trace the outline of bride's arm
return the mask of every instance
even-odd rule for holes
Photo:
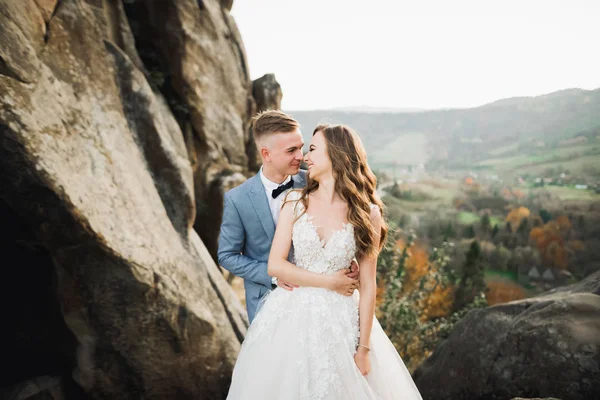
[[[292,243],[292,230],[294,222],[294,208],[295,202],[291,201],[284,204],[279,217],[268,261],[268,274],[276,277],[281,280],[301,286],[324,288],[335,291],[341,294],[346,294],[351,287],[356,285],[358,281],[346,276],[346,272],[342,270],[335,274],[328,275],[312,272],[298,267],[288,261],[287,259]]]
[[[369,372],[370,368],[369,356],[371,332],[375,310],[376,292],[376,277],[377,255],[362,258],[359,262],[360,267],[359,271],[360,285],[359,314],[359,325],[360,333],[359,344],[355,359],[360,370],[365,375]],[[379,208],[374,208],[371,212],[371,221],[376,232],[381,232],[382,218]],[[373,245],[377,250],[379,247],[379,235]]]

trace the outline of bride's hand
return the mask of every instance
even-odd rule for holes
[[[355,362],[359,370],[363,376],[367,375],[370,371],[370,360],[368,350],[361,347],[359,347],[354,357]]]
[[[358,286],[358,280],[347,276],[348,269],[342,269],[331,275],[331,280],[329,289],[334,291],[342,295],[347,296],[351,296],[354,292],[354,291]]]

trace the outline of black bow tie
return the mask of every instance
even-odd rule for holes
[[[294,183],[292,179],[290,177],[290,181],[288,183],[281,185],[280,185],[275,189],[272,192],[272,196],[274,199],[278,197],[281,193],[288,189],[292,188]]]

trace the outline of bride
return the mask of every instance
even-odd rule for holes
[[[422,399],[408,371],[375,317],[376,277],[377,255],[385,242],[387,227],[382,217],[382,201],[376,197],[376,178],[368,166],[366,153],[358,135],[351,129],[342,125],[320,125],[315,129],[305,161],[308,165],[308,185],[302,190],[290,190],[283,204],[269,258],[268,269],[270,275],[299,286],[291,292],[277,288],[267,296],[261,309],[249,329],[234,369],[228,399],[260,399],[355,400]],[[355,256],[359,262],[360,294],[352,288],[346,293],[334,292],[333,273],[349,267]],[[294,264],[287,261],[292,243],[294,250]]]

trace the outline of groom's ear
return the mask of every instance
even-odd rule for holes
[[[268,161],[270,157],[270,153],[268,149],[266,147],[262,146],[260,150],[261,157],[265,160],[267,160]]]

